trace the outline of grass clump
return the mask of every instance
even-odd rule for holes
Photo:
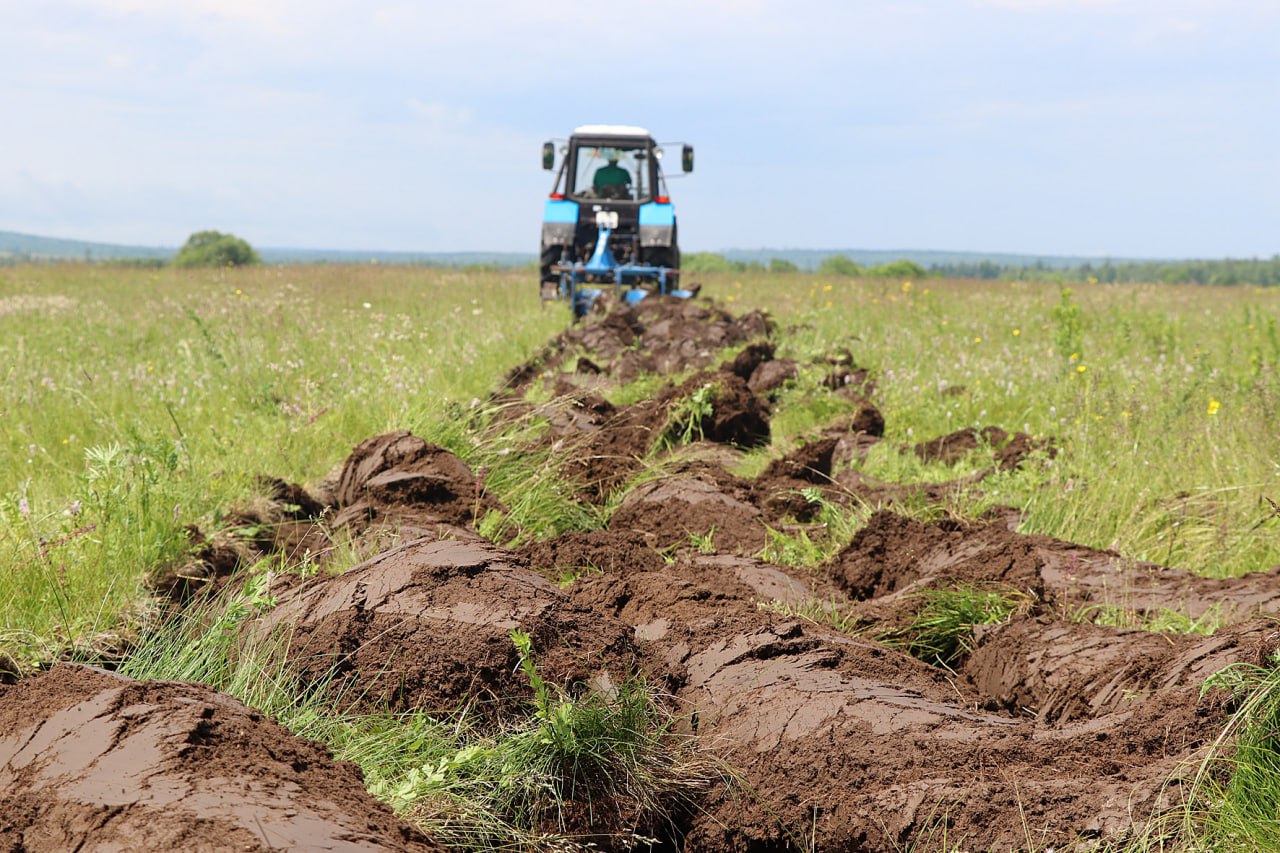
[[[1234,711],[1189,782],[1184,782],[1179,803],[1156,816],[1139,839],[1123,848],[1123,853],[1144,853],[1149,850],[1197,850],[1276,851],[1280,845],[1280,652],[1272,652],[1262,664],[1236,663],[1207,678],[1203,691],[1218,689],[1229,691]]]
[[[799,490],[807,504],[818,508],[807,527],[792,533],[767,528],[768,540],[758,557],[764,561],[788,567],[815,567],[830,560],[845,547],[870,516],[870,508],[858,500],[848,508],[832,501],[817,486]]]
[[[1030,602],[1025,594],[1013,590],[970,584],[961,584],[952,587],[923,590],[911,596],[921,603],[914,619],[906,628],[893,631],[879,638],[882,642],[901,647],[912,655],[930,664],[949,668],[972,649],[974,629],[978,626],[1000,624],[1008,620],[1015,612]]]
[[[1159,633],[1211,635],[1229,622],[1221,606],[1211,607],[1197,617],[1167,608],[1159,608],[1152,610],[1139,610],[1118,605],[1098,604],[1083,606],[1072,615],[1072,622],[1084,622],[1118,628],[1143,630]]]

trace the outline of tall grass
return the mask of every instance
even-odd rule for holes
[[[986,504],[1003,503],[1024,509],[1024,531],[1049,534],[1212,575],[1236,575],[1280,564],[1280,535],[1264,498],[1280,495],[1280,436],[1271,427],[1280,409],[1280,293],[1274,289],[1139,285],[1078,285],[1069,295],[1055,286],[1012,282],[875,281],[809,276],[707,276],[703,292],[733,296],[733,307],[769,307],[786,330],[779,353],[807,359],[847,345],[858,363],[872,368],[878,385],[875,400],[885,415],[888,446],[867,462],[868,472],[935,480],[937,469],[902,470],[892,446],[925,440],[965,427],[996,425],[1056,439],[1063,451],[1051,465],[983,483]]]
[[[248,497],[262,472],[301,481],[318,480],[358,442],[389,427],[450,425],[450,403],[466,407],[567,322],[566,313],[540,309],[534,286],[524,276],[403,268],[313,266],[201,270],[142,270],[73,265],[0,269],[0,410],[5,414],[0,453],[0,646],[28,659],[112,628],[139,599],[148,570],[184,559],[189,547],[186,525],[210,527],[232,502]]]

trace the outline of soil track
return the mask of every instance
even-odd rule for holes
[[[665,690],[689,733],[733,768],[741,783],[707,796],[664,841],[674,850],[715,851],[939,849],[1008,849],[1032,840],[1064,850],[1122,838],[1180,795],[1177,783],[1223,727],[1224,697],[1200,694],[1204,678],[1232,663],[1257,660],[1277,643],[1274,628],[1257,615],[1280,607],[1280,585],[1273,572],[1216,581],[1050,538],[1016,533],[1016,509],[978,523],[917,521],[894,510],[921,498],[940,501],[959,488],[979,488],[987,473],[1053,455],[1050,442],[996,428],[963,431],[900,450],[938,461],[987,458],[988,468],[952,482],[906,485],[874,481],[849,466],[885,435],[885,418],[873,403],[874,377],[844,350],[809,365],[782,357],[765,315],[734,316],[703,303],[651,300],[570,329],[506,378],[498,418],[541,417],[548,429],[529,449],[554,452],[583,502],[596,504],[608,525],[504,550],[480,539],[475,523],[501,505],[459,457],[405,432],[374,437],[356,447],[334,480],[311,490],[271,480],[269,501],[243,509],[244,523],[267,531],[251,541],[255,554],[274,552],[321,565],[329,540],[316,532],[343,528],[372,549],[393,529],[402,543],[339,575],[283,580],[275,590],[279,605],[247,629],[262,637],[288,631],[293,661],[305,678],[332,677],[344,700],[378,708],[450,710],[467,705],[494,724],[526,710],[529,690],[507,633],[515,627],[531,634],[543,675],[579,691],[602,689],[637,670]],[[288,736],[226,700],[179,685],[122,685],[103,673],[63,668],[0,693],[0,732],[55,726],[103,691],[152,691],[182,709],[143,718],[180,721],[206,706],[236,722],[250,756],[260,739]],[[925,592],[966,586],[1006,591],[1021,602],[1005,624],[977,629],[948,671],[875,639],[909,632]],[[814,433],[751,480],[729,471],[748,449],[769,441],[771,413],[803,378],[854,403],[854,411]],[[774,534],[827,535],[816,519],[815,490],[827,503],[880,507],[838,556],[817,569],[789,569],[758,558]],[[51,787],[8,758],[0,777],[42,838],[59,838],[72,773]],[[1104,607],[1139,618],[1172,610],[1195,617],[1213,612],[1228,624],[1212,637],[1164,635],[1088,623]],[[334,836],[367,800],[349,767],[337,766],[320,794],[329,810],[305,822]],[[217,769],[216,780],[248,790],[273,773],[268,805],[302,773],[265,761],[251,768]],[[427,849],[425,841],[373,806],[367,837],[403,849]],[[607,402],[606,390],[650,372],[674,377],[646,399],[626,406]],[[183,582],[182,593],[228,571],[213,542]],[[139,700],[111,700],[94,720],[124,731]],[[859,629],[849,634],[791,614],[823,609]],[[99,791],[79,805],[101,816],[113,801]],[[310,744],[288,748],[314,750],[304,767],[335,767]],[[304,799],[294,815],[310,815],[320,808]],[[190,768],[184,752],[163,767]],[[711,411],[688,405],[700,393]],[[577,578],[565,589],[551,579]]]

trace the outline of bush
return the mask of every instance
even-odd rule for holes
[[[918,264],[909,260],[902,259],[897,261],[872,267],[867,271],[868,275],[875,277],[916,279],[923,278],[927,275],[926,270]]]
[[[799,271],[798,266],[793,262],[783,258],[774,257],[769,260],[767,269],[771,273],[794,273]]]
[[[260,258],[253,248],[244,240],[233,235],[210,230],[193,233],[179,251],[173,261],[174,266],[180,267],[223,266],[242,266],[260,263]]]
[[[743,265],[716,253],[706,252],[699,252],[695,253],[685,253],[681,260],[682,271],[694,273],[734,272],[742,271]]]
[[[836,275],[850,277],[862,276],[865,272],[861,266],[845,255],[832,255],[823,259],[818,268],[817,273],[824,275]]]

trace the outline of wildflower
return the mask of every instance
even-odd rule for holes
[[[243,295],[243,293],[242,289],[237,288],[235,291],[235,295],[239,296]]]
[[[913,284],[911,281],[904,281],[901,286],[902,293],[907,294],[911,291]]]
[[[1076,369],[1077,373],[1083,374],[1087,369],[1086,365],[1080,364]]]
[[[1214,415],[1220,410],[1220,402],[1215,399],[1210,399],[1207,409],[1207,415]]]
[[[1126,411],[1121,411],[1120,415],[1122,419],[1128,419],[1130,416],[1130,412]]]
[[[18,499],[18,510],[24,519],[29,519],[31,514],[30,506],[27,498],[24,496]]]
[[[1012,335],[1016,337],[1021,335],[1020,334],[1020,329],[1016,328],[1012,330]]]
[[[980,343],[982,342],[982,338],[980,336],[976,336],[974,339],[974,343]]]
[[[833,285],[829,284],[827,284],[822,287],[823,292],[828,292],[832,291],[833,287]]]
[[[1078,352],[1073,352],[1069,357],[1069,361],[1077,361],[1081,358]]]
[[[828,300],[825,305],[826,308],[830,308],[833,307],[833,302],[829,300]]]
[[[727,302],[732,302],[736,301],[736,295],[732,294],[728,294],[725,298]]]
[[[363,302],[361,306],[365,309],[371,309],[372,307],[371,303],[367,302]]]

